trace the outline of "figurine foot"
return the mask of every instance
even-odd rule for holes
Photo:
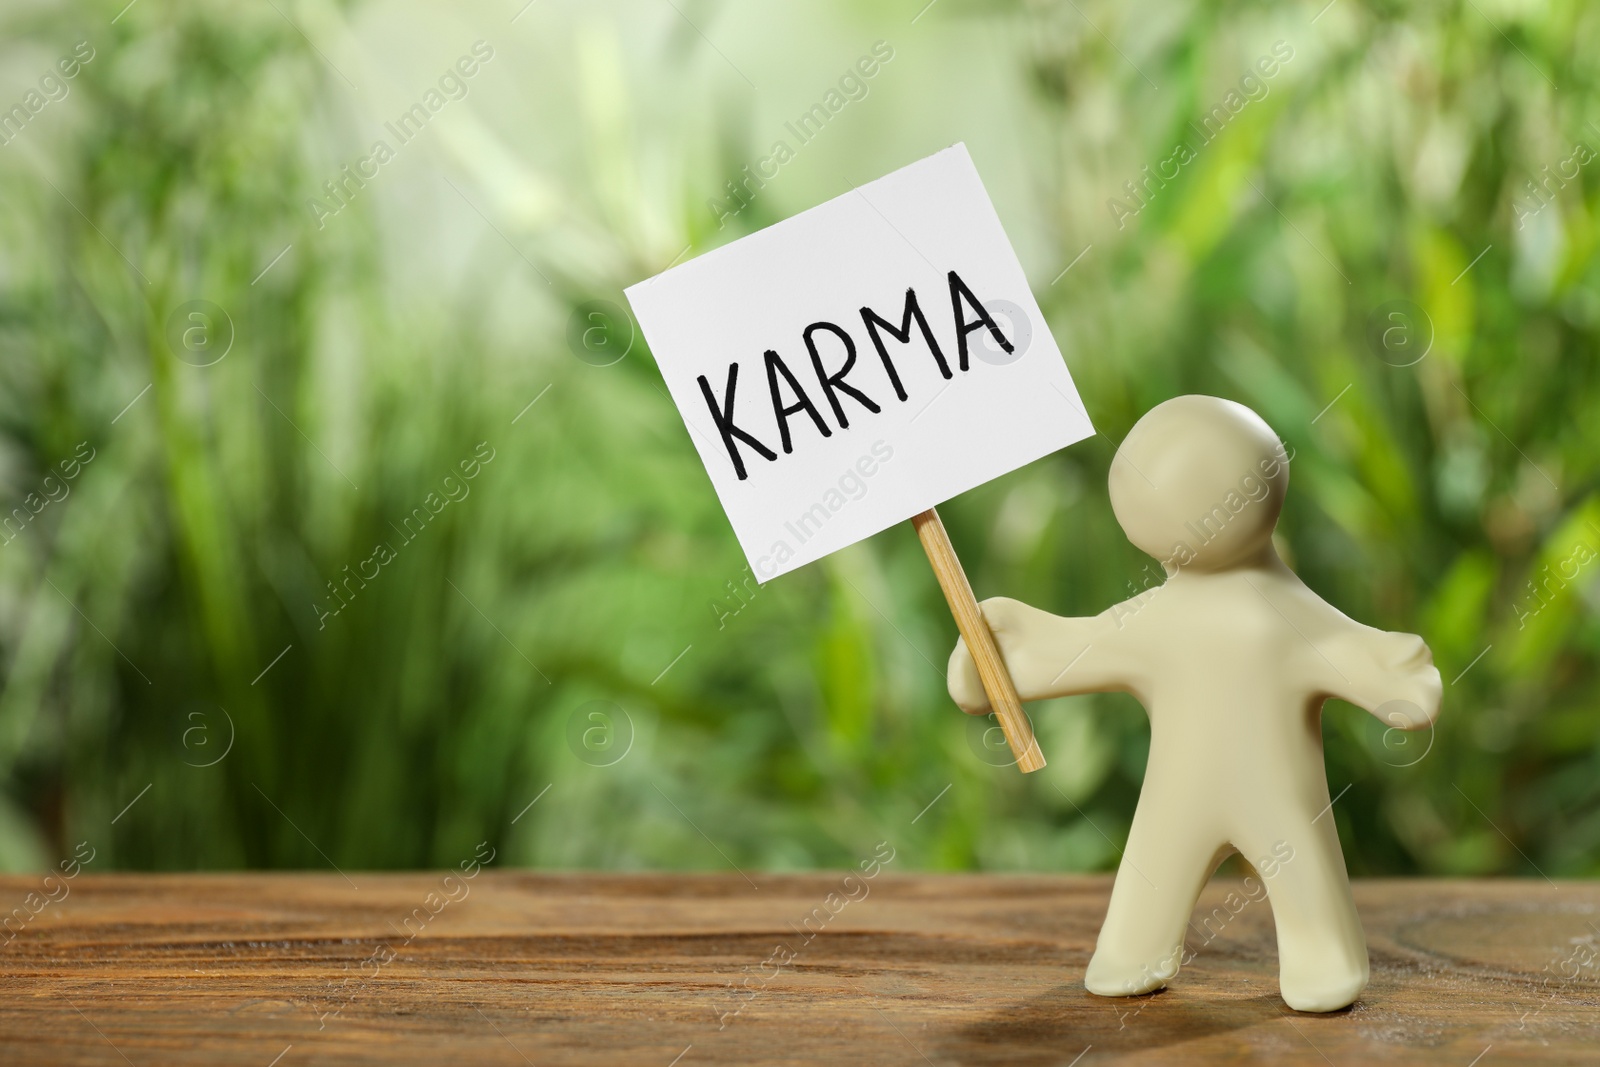
[[[1293,979],[1286,977],[1280,978],[1280,992],[1287,1005],[1296,1011],[1318,1013],[1338,1011],[1354,1003],[1368,982],[1367,967],[1358,970],[1351,968],[1328,968],[1315,975],[1304,975]]]
[[[1134,996],[1148,993],[1164,987],[1171,975],[1159,975],[1153,972],[1147,963],[1134,965],[1112,959],[1105,952],[1097,950],[1086,969],[1084,983],[1089,992],[1099,996],[1112,997]]]

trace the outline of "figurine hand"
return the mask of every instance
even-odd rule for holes
[[[974,661],[963,639],[959,639],[950,657],[947,670],[947,685],[951,698],[965,713],[975,715],[990,713],[989,703]]]
[[[1384,635],[1385,639],[1378,657],[1383,666],[1398,673],[1414,673],[1433,666],[1431,651],[1421,636],[1409,633],[1391,632]]]
[[[990,714],[991,708],[974,661],[963,639],[958,639],[947,668],[947,684],[951,697],[967,714]],[[1007,645],[1015,645],[1026,616],[1037,611],[1018,601],[1005,597],[992,597],[980,603],[980,608],[1000,650],[1009,665],[1017,658],[1018,649]]]
[[[1408,730],[1421,729],[1431,725],[1439,715],[1442,685],[1439,672],[1433,662],[1431,651],[1421,636],[1405,633],[1388,633],[1376,655],[1381,669],[1392,675],[1396,702],[1411,706],[1400,711],[1391,705],[1386,706],[1391,725]]]

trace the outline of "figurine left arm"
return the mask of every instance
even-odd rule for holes
[[[1028,701],[1085,693],[1127,689],[1132,685],[1136,664],[1126,648],[1127,641],[1112,608],[1097,616],[1082,618],[1057,616],[1007,597],[988,598],[980,604],[1021,700]],[[964,641],[959,639],[948,662],[947,677],[949,692],[956,703],[968,714],[986,714],[991,710],[975,665]]]

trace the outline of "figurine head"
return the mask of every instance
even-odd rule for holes
[[[1288,458],[1278,437],[1253,410],[1232,401],[1200,394],[1169,399],[1149,411],[1134,425],[1115,454],[1109,473],[1110,500],[1119,523],[1133,545],[1162,561],[1169,575],[1181,567],[1207,571],[1226,569],[1260,556],[1269,546],[1289,483]]]

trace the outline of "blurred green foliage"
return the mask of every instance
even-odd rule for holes
[[[1009,594],[1063,613],[1095,613],[1146,583],[1151,565],[1116,528],[1103,488],[1113,444],[1149,406],[1186,391],[1230,396],[1256,407],[1296,451],[1281,541],[1309,585],[1357,619],[1426,636],[1448,684],[1436,735],[1400,738],[1351,706],[1329,705],[1324,729],[1336,817],[1353,873],[1600,874],[1600,565],[1547,581],[1600,538],[1599,161],[1531,193],[1599,135],[1600,10],[1585,4],[1088,4],[696,4],[469,4],[448,14],[418,5],[144,3],[10,10],[0,107],[19,101],[82,40],[94,54],[0,151],[0,504],[17,519],[0,549],[0,868],[31,868],[89,838],[108,868],[452,866],[488,838],[507,864],[565,867],[778,869],[850,864],[887,837],[907,869],[1112,869],[1137,797],[1149,727],[1129,697],[1075,698],[1033,708],[1050,767],[1027,778],[1004,766],[944,694],[942,668],[955,631],[909,527],[757,588],[641,339],[610,366],[576,358],[568,334],[579,305],[836,194],[960,139],[969,143],[1102,435],[948,503],[942,510],[979,596]],[[821,136],[720,227],[728,184],[879,39],[895,56]],[[307,209],[477,39],[495,58],[332,218]],[[331,590],[383,543],[395,552],[339,611]],[[1172,159],[1181,140],[1193,156],[1137,202],[1123,185]],[[1293,55],[1227,103],[1277,41]],[[227,317],[193,320],[183,305],[203,299]],[[429,520],[409,541],[399,525],[420,506]]]

